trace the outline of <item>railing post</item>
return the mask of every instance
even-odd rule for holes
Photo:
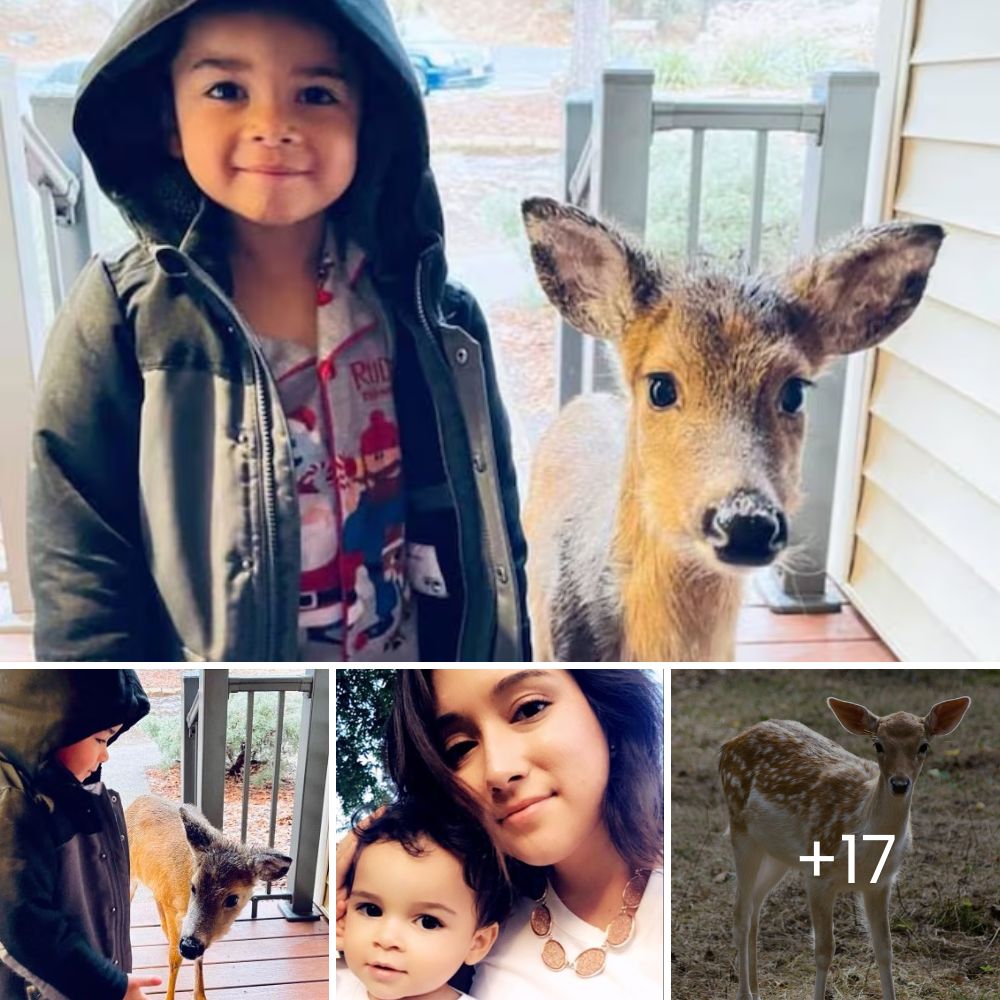
[[[17,615],[28,614],[33,608],[27,572],[26,509],[27,480],[35,370],[41,355],[43,320],[29,205],[30,190],[17,98],[14,62],[0,57],[0,301],[3,311],[0,376],[0,424],[4,429],[4,446],[0,451],[0,514],[13,612]]]
[[[86,185],[84,181],[84,159],[72,131],[73,88],[59,85],[49,90],[31,96],[32,119],[63,165],[79,179],[81,187],[71,220],[57,220],[51,197],[45,199],[46,211],[43,218],[50,254],[54,259],[50,261],[54,310],[58,311],[66,294],[91,255],[92,233],[95,221],[91,216],[98,206],[88,204]]]
[[[311,690],[303,699],[299,736],[299,757],[297,766],[291,842],[292,846],[293,864],[288,876],[288,881],[292,894],[291,905],[279,900],[279,907],[288,920],[313,919],[318,915],[312,903],[323,823],[323,810],[328,766],[329,744],[329,670],[313,669],[309,671],[312,681]]]
[[[593,120],[594,157],[590,188],[590,210],[595,214],[614,222],[641,240],[645,234],[647,214],[650,153],[653,131],[653,89],[656,75],[652,70],[612,67],[602,70],[597,86]],[[587,336],[583,348],[583,390],[615,390],[617,380],[604,352],[597,350],[597,341]]]
[[[570,182],[586,146],[592,128],[593,112],[593,101],[590,95],[575,94],[566,98],[564,106],[565,112],[563,147],[564,153],[564,200],[571,201]],[[562,407],[583,390],[582,377],[583,339],[579,332],[560,317],[558,321],[558,333],[556,359],[557,375],[558,406]]]
[[[228,699],[229,691],[228,669],[222,668],[200,669],[200,704],[197,735],[197,807],[211,824],[221,829],[223,825],[225,777],[226,772],[225,758]]]
[[[874,104],[879,74],[868,71],[831,71],[816,75],[812,98],[825,104],[821,136],[807,151],[799,250],[804,253],[862,222]],[[761,576],[762,587],[771,610],[784,613],[838,611],[844,599],[826,573],[845,380],[845,359],[839,359],[810,395],[802,465],[803,506],[794,518],[790,543],[798,552],[796,570],[778,568]]]
[[[196,805],[197,801],[198,730],[201,721],[192,728],[188,727],[188,719],[198,696],[199,675],[194,672],[186,672],[183,677],[181,760],[181,787],[182,803]]]

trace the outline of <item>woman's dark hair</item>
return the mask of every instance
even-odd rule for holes
[[[664,795],[663,760],[663,706],[661,689],[646,670],[635,668],[569,670],[600,724],[611,751],[609,776],[603,804],[603,817],[616,849],[631,868],[655,868],[663,865],[663,817]],[[431,671],[402,669],[397,672],[395,699],[386,734],[386,764],[399,792],[415,796],[446,796],[477,820],[490,837],[498,854],[500,849],[479,801],[459,782],[443,757],[443,749],[435,728],[435,699]],[[506,858],[506,863],[521,886],[526,867]]]
[[[455,809],[453,803],[405,798],[388,805],[384,813],[364,827],[359,826],[360,810],[352,819],[352,827],[360,843],[345,879],[348,892],[352,889],[357,863],[365,846],[386,841],[398,842],[411,856],[420,857],[427,852],[420,840],[427,838],[458,859],[462,865],[465,882],[475,895],[478,928],[502,921],[509,915],[513,901],[511,886],[499,866],[489,839],[481,827],[471,823]]]

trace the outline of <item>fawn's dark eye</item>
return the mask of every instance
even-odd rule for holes
[[[193,882],[191,885],[191,891],[192,895],[196,895],[196,888]]]
[[[801,378],[793,377],[785,382],[780,392],[779,401],[780,410],[787,415],[794,415],[800,413],[805,403],[805,389],[813,383]]]
[[[224,905],[227,908],[232,908],[236,906],[239,901],[239,897],[236,895],[230,895],[225,898]]]
[[[919,748],[919,753],[924,754],[929,750],[929,745],[927,742],[923,742]]]
[[[653,373],[647,376],[648,382],[648,389],[650,402],[654,409],[665,409],[675,405],[678,399],[677,385],[674,376],[668,373]]]
[[[880,741],[874,741],[874,747],[877,753],[880,754],[884,753],[884,747]]]

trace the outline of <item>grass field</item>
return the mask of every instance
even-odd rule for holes
[[[902,710],[923,714],[937,701],[967,693],[974,702],[958,730],[934,744],[914,793],[912,812],[913,846],[895,883],[890,910],[897,1000],[1000,1000],[1000,670],[933,670],[887,668],[866,670],[672,670],[672,810],[672,995],[687,1000],[733,1000],[737,987],[731,930],[735,877],[726,816],[716,771],[718,747],[727,739],[763,718],[797,719],[861,756],[872,752],[865,742],[843,730],[824,702],[829,695],[861,703],[880,715]],[[805,1000],[812,995],[814,980],[811,931],[802,877],[792,873],[774,890],[763,908],[759,938],[760,1000]],[[879,981],[864,922],[853,895],[840,895],[835,912],[836,946],[826,1000],[879,1000]]]

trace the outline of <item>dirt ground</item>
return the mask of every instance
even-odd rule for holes
[[[899,668],[870,670],[672,670],[672,683],[672,937],[671,976],[673,995],[688,1000],[725,1000],[736,996],[735,954],[731,938],[735,877],[724,806],[716,772],[718,748],[725,740],[766,717],[796,719],[861,756],[868,752],[862,741],[843,730],[824,702],[828,695],[862,703],[880,715],[902,710],[923,714],[937,701],[967,693],[974,701],[959,729],[933,746],[915,792],[911,817],[913,844],[896,882],[890,909],[898,1000],[999,1000],[1000,991],[1000,670],[927,670]],[[811,932],[802,878],[791,874],[772,892],[762,912],[758,948],[761,996],[767,1000],[801,1000],[812,995],[814,979]],[[851,895],[840,896],[835,911],[836,946],[826,1000],[873,1000],[880,997],[878,976],[864,924]]]

